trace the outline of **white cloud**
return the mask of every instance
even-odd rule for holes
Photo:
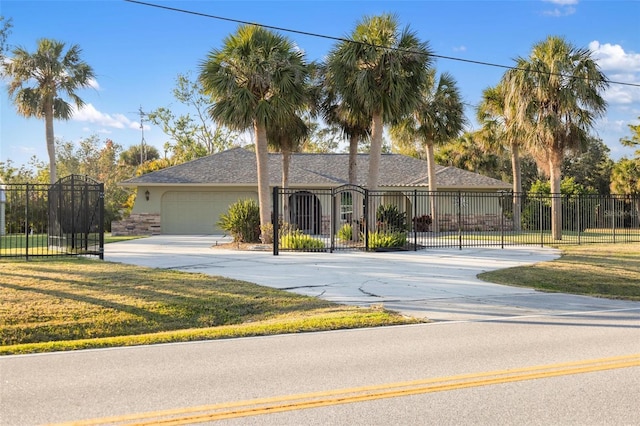
[[[463,52],[467,50],[466,46],[462,45],[460,46],[454,46],[453,49],[454,52]]]
[[[575,13],[576,9],[574,6],[580,2],[577,0],[543,0],[543,2],[553,4],[559,6],[551,10],[547,10],[543,11],[543,15],[554,17],[559,17],[571,15]]]
[[[561,8],[556,8],[552,10],[547,10],[543,12],[544,15],[554,17],[559,17],[568,16],[573,14],[576,12],[576,8],[567,6],[560,9]]]
[[[90,103],[84,105],[80,110],[74,109],[73,120],[83,122],[87,122],[107,127],[122,129],[126,127],[131,128],[136,128],[131,124],[135,124],[125,116],[121,114],[116,114],[112,115],[100,112]]]
[[[626,52],[622,46],[615,44],[606,43],[602,44],[597,41],[592,41],[589,45],[589,49],[609,80],[619,82],[638,84],[640,85],[640,54],[632,52]],[[616,84],[611,84],[606,92],[604,96],[609,103],[628,107],[636,103],[640,103],[640,87]]]
[[[579,0],[544,0],[542,1],[546,2],[562,6],[575,5],[579,3]]]
[[[622,46],[608,43],[602,44],[596,40],[589,43],[589,48],[593,53],[594,58],[596,58],[601,68],[605,71],[613,70],[628,73],[640,73],[640,53],[629,52],[625,52]]]

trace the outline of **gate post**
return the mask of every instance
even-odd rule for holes
[[[330,229],[330,242],[329,253],[333,253],[335,245],[335,236],[337,229],[337,211],[336,192],[336,188],[331,188],[331,196],[330,194],[331,201],[330,212],[331,210]]]
[[[28,182],[25,186],[25,257],[28,262],[29,259],[29,214],[30,216],[29,207],[29,185]]]
[[[99,188],[99,231],[99,256],[100,260],[104,260],[104,183],[100,183]]]
[[[279,196],[278,197],[279,189],[276,185],[273,189],[272,201],[273,207],[272,227],[273,229],[273,255],[275,256],[279,254],[279,231],[278,227],[279,223],[279,202],[278,204]]]
[[[364,193],[364,223],[365,251],[369,251],[369,190],[365,188]]]
[[[461,191],[458,191],[458,196],[457,200],[458,208],[458,232],[459,246],[459,250],[462,250],[462,202]]]

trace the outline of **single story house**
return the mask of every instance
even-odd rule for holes
[[[158,233],[167,234],[209,234],[222,232],[216,225],[220,215],[228,210],[229,205],[241,199],[251,198],[257,200],[257,173],[255,153],[242,148],[235,148],[127,180],[120,185],[137,189],[137,197],[130,217],[123,221],[112,223],[112,232],[117,235]],[[289,175],[289,187],[308,195],[315,189],[337,188],[348,183],[349,154],[329,153],[325,154],[305,153],[296,153],[291,156]],[[382,154],[380,163],[379,190],[398,191],[428,190],[428,173],[426,161],[398,154]],[[499,180],[456,168],[436,165],[438,191],[496,192],[509,190],[511,185]],[[280,153],[269,153],[270,187],[280,186],[282,178],[282,158]],[[368,154],[358,154],[357,163],[358,185],[365,185],[368,172]],[[321,223],[330,212],[326,211],[329,207],[315,201],[318,211],[317,223]],[[319,232],[320,224],[315,229]]]

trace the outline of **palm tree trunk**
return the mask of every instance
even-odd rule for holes
[[[562,240],[562,202],[560,185],[561,183],[561,162],[556,161],[552,158],[549,163],[550,167],[550,184],[552,201],[551,199],[551,216],[552,238],[555,240]]]
[[[289,170],[291,155],[291,151],[288,149],[282,149],[282,188],[286,190],[289,186]],[[285,194],[284,193],[282,203],[283,209],[283,216],[285,221],[289,221],[289,209],[288,198],[284,190]]]
[[[360,222],[363,212],[362,210],[363,202],[360,192],[356,191],[351,191],[352,213],[351,222],[350,224],[352,228],[352,235],[351,240],[355,242],[360,241]],[[349,184],[354,185],[358,185],[357,172],[357,154],[359,138],[357,135],[351,135],[349,142]]]
[[[53,118],[53,108],[52,104],[48,101],[46,101],[45,110],[45,122],[46,142],[49,159],[50,183],[53,184],[57,181],[57,172],[56,164],[55,143],[54,133]]]
[[[432,221],[431,228],[432,232],[439,232],[439,225],[437,203],[437,198],[435,194],[437,190],[437,186],[435,168],[435,164],[434,147],[433,143],[427,143],[427,150],[426,148],[428,170],[429,188],[430,195],[429,196]]]
[[[367,187],[369,191],[377,191],[379,175],[379,168],[381,156],[383,129],[382,111],[373,114],[372,118],[371,139],[369,158],[368,178]],[[367,207],[368,211],[367,218],[369,232],[377,232],[376,223],[376,212],[380,202],[380,197],[369,197],[369,203]]]
[[[357,135],[350,135],[349,146],[349,184],[353,185],[357,185],[357,154],[359,138]]]
[[[376,190],[378,185],[379,169],[382,146],[383,128],[382,112],[380,111],[374,113],[372,117],[371,142],[370,146],[368,178],[367,186],[368,190]]]
[[[513,201],[513,225],[515,231],[521,231],[521,218],[522,188],[521,167],[521,163],[519,153],[519,146],[517,142],[511,144],[512,177],[513,179],[513,190],[514,194]]]
[[[271,210],[270,207],[269,181],[268,158],[268,154],[266,126],[254,119],[254,130],[256,138],[256,154],[258,181],[258,194],[260,214],[260,222],[261,230],[270,223]],[[267,243],[262,236],[264,243]]]

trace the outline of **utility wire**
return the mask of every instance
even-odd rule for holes
[[[156,4],[135,0],[123,0],[126,2],[177,12],[246,25],[253,25],[273,30],[303,35],[317,38],[321,38],[335,41],[351,43],[382,49],[388,49],[401,52],[418,54],[422,52],[413,51],[408,49],[392,48],[354,40],[334,36],[275,26],[246,21],[182,9]],[[526,70],[522,68],[511,66],[487,62],[456,57],[434,54],[429,55],[436,58],[499,68],[513,70],[532,72],[569,78],[581,78],[583,77],[571,76],[560,73],[553,73],[536,70]],[[629,86],[640,88],[640,84],[627,82],[615,81],[607,79],[601,80],[609,84]]]

